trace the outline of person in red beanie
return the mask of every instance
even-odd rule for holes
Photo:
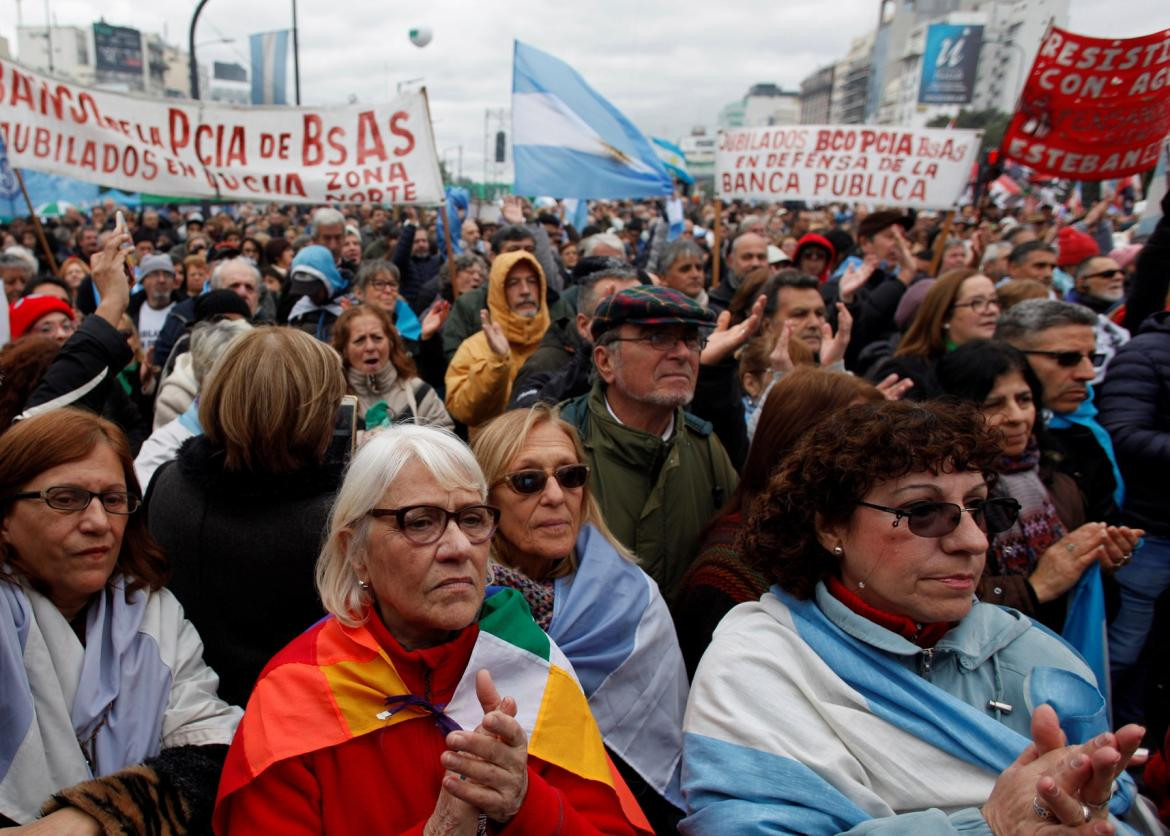
[[[815,233],[808,233],[798,241],[794,254],[795,267],[802,272],[817,277],[820,283],[824,284],[828,279],[835,259],[835,249],[832,243],[826,238]]]
[[[76,324],[73,310],[68,303],[56,296],[46,295],[31,295],[19,299],[9,306],[9,318],[12,340],[16,340],[28,334],[37,334],[50,337],[63,345],[76,330]]]
[[[1071,275],[1074,268],[1089,259],[1101,255],[1101,250],[1094,238],[1087,234],[1069,226],[1061,229],[1058,234],[1057,239],[1058,252],[1057,265]]]

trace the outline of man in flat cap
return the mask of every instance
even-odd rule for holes
[[[643,569],[656,581],[669,601],[697,551],[699,535],[713,513],[729,498],[737,483],[736,472],[710,424],[683,410],[694,396],[701,351],[715,316],[681,293],[665,287],[638,286],[609,296],[597,307],[591,327],[594,344],[593,361],[599,378],[589,393],[564,404],[561,416],[578,428],[592,469],[592,486],[607,523],[617,538],[637,555]]]

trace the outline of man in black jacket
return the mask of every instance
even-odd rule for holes
[[[1126,485],[1121,514],[1123,524],[1147,530],[1144,542],[1133,554],[1132,560],[1114,576],[1121,591],[1121,607],[1109,627],[1109,646],[1115,698],[1115,723],[1144,722],[1141,702],[1144,673],[1138,660],[1147,642],[1159,597],[1170,587],[1170,525],[1166,513],[1170,505],[1170,383],[1170,312],[1162,311],[1147,318],[1139,334],[1119,350],[1111,363],[1100,393],[1101,421],[1113,438],[1119,467]]]

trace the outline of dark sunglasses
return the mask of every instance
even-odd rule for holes
[[[1125,273],[1122,269],[1112,269],[1086,275],[1082,278],[1088,279],[1101,278],[1111,278],[1124,277]]]
[[[1086,356],[1094,367],[1100,367],[1105,360],[1105,354],[1098,352],[1087,354],[1076,351],[1059,351],[1027,350],[1023,353],[1030,355],[1041,355],[1053,358],[1059,366],[1069,368],[1077,366]]]
[[[1016,521],[1021,505],[1015,499],[1008,497],[999,497],[976,502],[965,508],[953,503],[941,502],[919,502],[903,508],[895,508],[864,502],[857,503],[863,506],[896,515],[893,527],[898,527],[903,518],[907,519],[909,531],[918,536],[928,538],[943,537],[953,532],[959,525],[962,512],[967,511],[980,529],[989,534],[997,534],[1010,528]]]
[[[501,477],[495,484],[506,483],[519,494],[530,495],[543,491],[550,476],[556,479],[561,488],[568,490],[582,488],[587,482],[590,469],[588,465],[583,464],[564,465],[550,472],[537,469],[520,470]]]

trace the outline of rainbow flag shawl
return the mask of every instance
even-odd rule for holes
[[[346,627],[331,615],[312,627],[273,658],[257,682],[227,758],[221,779],[216,807],[275,763],[336,745],[429,713],[412,705],[390,714],[386,709],[386,698],[410,694],[389,657],[366,627]],[[627,819],[638,829],[651,832],[642,812],[610,762],[583,691],[567,658],[532,619],[527,604],[517,590],[489,588],[478,620],[479,634],[467,665],[444,714],[464,729],[476,728],[484,716],[475,691],[475,672],[487,668],[501,694],[514,697],[518,706],[517,719],[528,734],[529,754],[585,779],[599,782],[610,788],[619,799]]]

